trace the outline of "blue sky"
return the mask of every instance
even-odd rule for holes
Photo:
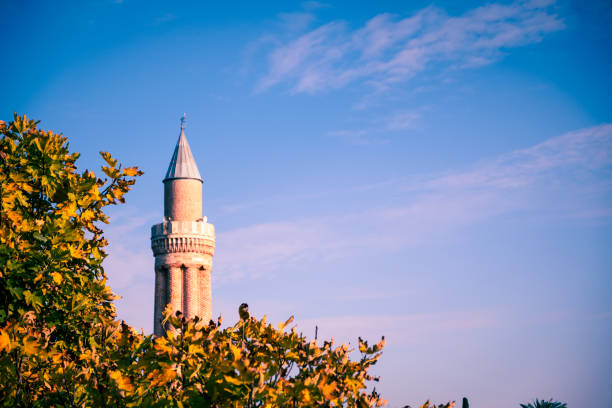
[[[300,331],[343,341],[387,337],[387,348],[375,372],[383,377],[378,387],[393,408],[430,399],[441,402],[467,396],[474,407],[512,407],[536,397],[567,401],[570,407],[612,406],[612,296],[612,80],[612,9],[608,2],[528,1],[506,2],[286,2],[206,4],[199,2],[147,2],[126,0],[71,2],[0,2],[3,21],[0,36],[5,61],[0,66],[0,111],[5,121],[16,111],[41,120],[40,126],[67,134],[83,169],[100,167],[97,151],[109,150],[125,165],[139,165],[145,172],[123,206],[114,208],[108,232],[111,254],[106,263],[110,286],[124,298],[118,302],[119,317],[149,332],[152,328],[153,260],[149,245],[149,227],[162,220],[162,180],[178,136],[180,115],[187,112],[187,135],[205,182],[205,213],[218,230],[213,275],[213,310],[231,323],[241,302],[248,302],[253,313],[279,321],[294,314]]]

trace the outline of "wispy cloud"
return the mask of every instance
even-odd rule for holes
[[[282,28],[288,31],[302,31],[308,28],[314,21],[315,17],[312,13],[306,12],[294,12],[292,13],[279,13],[278,18]]]
[[[542,215],[555,210],[558,217],[586,217],[610,220],[609,203],[583,199],[584,190],[600,189],[603,195],[612,191],[612,124],[575,131],[550,139],[531,147],[514,151],[474,165],[470,168],[441,175],[386,180],[373,185],[350,187],[338,193],[338,197],[326,196],[327,200],[358,200],[362,197],[394,196],[396,205],[367,205],[339,215],[306,214],[300,219],[285,219],[217,232],[214,285],[233,282],[237,280],[265,278],[295,270],[310,270],[339,259],[367,253],[371,256],[443,240],[454,240],[462,235],[463,228],[486,219],[519,211],[532,211]],[[153,215],[117,214],[107,232],[111,247],[105,265],[111,288],[125,298],[117,303],[120,316],[138,327],[150,328],[150,316],[141,310],[152,310],[153,272],[153,258],[149,248],[149,226],[158,221]],[[443,325],[458,321],[468,327],[491,324],[497,320],[488,315],[470,313],[463,316],[405,316],[399,320],[408,324]],[[353,319],[345,316],[336,319],[300,323],[300,328],[313,322],[322,327],[337,327],[341,322],[349,328],[338,332],[360,334],[362,317]],[[388,330],[384,330],[385,316],[376,316],[377,329],[390,336],[394,326],[390,322]],[[417,341],[402,337],[403,341]],[[400,331],[395,336],[405,336]]]
[[[518,211],[530,211],[541,214],[548,214],[555,210],[558,216],[572,217],[587,214],[596,217],[610,217],[605,202],[581,200],[584,189],[600,189],[600,195],[610,191],[612,187],[612,175],[605,171],[612,165],[612,125],[603,125],[564,134],[529,148],[514,151],[475,165],[469,169],[436,176],[421,176],[411,179],[390,180],[353,190],[368,196],[389,196],[400,197],[404,204],[392,206],[371,206],[340,215],[318,216],[255,225],[219,233],[216,259],[217,277],[222,281],[273,274],[299,265],[304,266],[316,262],[320,263],[362,252],[392,251],[439,240],[452,240],[461,235],[454,233],[464,227],[489,218]]]
[[[301,221],[280,222],[261,224],[219,233],[217,238],[216,265],[221,270],[214,276],[222,281],[230,281],[247,277],[258,277],[285,265],[293,265],[311,260],[310,250],[316,242],[327,242],[332,231],[326,231],[323,221],[310,219]]]
[[[509,5],[491,4],[473,9],[460,16],[449,16],[440,8],[428,7],[409,17],[403,18],[390,14],[380,14],[367,21],[363,27],[352,29],[345,21],[332,21],[278,44],[268,55],[268,71],[258,83],[257,90],[264,90],[279,84],[285,84],[294,92],[313,93],[326,90],[341,88],[356,81],[367,83],[378,89],[384,89],[394,83],[406,80],[429,68],[467,68],[489,64],[501,57],[507,49],[541,41],[546,34],[565,28],[564,23],[553,11],[553,6],[547,1],[520,1]]]
[[[349,143],[359,145],[367,145],[372,143],[373,139],[365,136],[370,132],[366,129],[352,130],[347,129],[338,130],[328,131],[326,135],[341,139]]]
[[[344,129],[328,131],[326,135],[341,139],[351,144],[358,145],[364,145],[389,143],[389,133],[403,132],[416,130],[421,117],[421,112],[414,110],[400,110],[373,120],[369,121],[369,123],[357,129]]]
[[[321,2],[315,1],[306,1],[301,4],[301,6],[306,10],[314,10],[328,8],[329,4]]]
[[[400,112],[393,115],[389,118],[386,124],[386,129],[392,131],[398,131],[403,130],[414,129],[418,120],[421,116],[419,112],[413,111],[409,111],[405,112]]]
[[[553,138],[529,148],[518,150],[501,156],[497,159],[489,163],[483,163],[473,170],[441,177],[427,183],[432,189],[447,188],[457,189],[490,188],[504,188],[519,187],[533,182],[535,178],[544,176],[555,177],[548,171],[569,168],[593,169],[605,167],[612,162],[611,138],[612,132],[612,125],[607,124],[567,133],[561,136]]]

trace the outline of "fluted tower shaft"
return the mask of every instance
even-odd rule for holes
[[[173,312],[180,311],[188,318],[199,317],[207,323],[212,317],[211,286],[212,261],[215,245],[215,236],[214,225],[207,223],[207,218],[202,216],[202,181],[185,135],[183,119],[179,138],[164,181],[164,222],[153,226],[151,236],[152,251],[155,257],[155,286],[154,333],[159,336],[165,331],[162,323],[164,310],[168,304]]]

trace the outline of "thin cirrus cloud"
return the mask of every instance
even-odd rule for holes
[[[218,232],[214,279],[216,284],[226,284],[237,280],[268,278],[278,273],[310,267],[363,253],[375,254],[446,240],[453,240],[462,235],[462,228],[497,216],[510,214],[517,211],[579,219],[587,219],[591,222],[606,221],[612,216],[606,196],[612,189],[612,123],[570,132],[524,149],[520,149],[474,165],[469,169],[441,175],[387,180],[377,184],[360,186],[334,193],[333,201],[393,195],[402,198],[404,205],[367,204],[343,215],[305,214],[299,219],[282,219]],[[133,217],[116,214],[106,232],[111,245],[110,257],[104,262],[111,287],[124,298],[117,304],[120,316],[139,327],[149,327],[151,322],[137,311],[151,307],[153,257],[148,247],[148,226],[157,221],[152,215]],[[234,211],[250,211],[250,206],[245,207]],[[317,200],[323,200],[325,195],[317,194]]]
[[[352,144],[359,145],[366,145],[372,143],[373,139],[366,136],[370,131],[366,131],[365,129],[354,130],[348,129],[338,130],[328,131],[326,135],[346,141]]]
[[[412,110],[406,111],[399,111],[387,116],[371,121],[371,125],[357,129],[343,129],[327,131],[327,135],[347,142],[356,145],[363,145],[387,143],[388,139],[379,137],[383,134],[387,134],[390,132],[403,132],[413,130],[418,128],[418,123],[421,117],[421,113]]]
[[[608,204],[605,197],[612,187],[612,176],[608,170],[612,164],[612,123],[570,132],[525,149],[521,149],[502,155],[495,159],[476,164],[470,169],[437,176],[423,176],[413,179],[387,180],[376,185],[355,187],[352,193],[369,197],[401,196],[405,204],[400,206],[371,205],[343,215],[306,215],[302,218],[258,224],[218,233],[218,249],[215,262],[220,282],[246,278],[256,278],[314,262],[328,262],[338,258],[351,256],[365,250],[371,253],[392,250],[444,240],[453,240],[462,228],[498,216],[520,211],[559,217],[596,219],[609,217]],[[347,191],[336,194],[348,195]],[[343,197],[334,197],[335,202]]]
[[[428,184],[432,189],[447,188],[459,189],[476,188],[509,188],[527,185],[544,176],[550,179],[558,176],[554,171],[565,168],[571,168],[574,175],[578,174],[576,170],[586,170],[604,168],[612,163],[611,137],[612,131],[612,125],[608,124],[570,132],[545,141],[532,147],[518,150],[502,155],[496,160],[481,166],[474,170],[450,175],[433,180]]]
[[[391,84],[406,80],[427,69],[438,68],[466,68],[489,64],[501,57],[507,49],[541,41],[546,34],[563,29],[564,24],[560,17],[554,13],[553,6],[549,1],[514,2],[510,5],[490,4],[473,9],[460,16],[449,16],[441,8],[427,7],[409,17],[401,18],[391,14],[380,14],[370,19],[359,29],[351,29],[345,21],[332,21],[300,35],[293,35],[291,39],[277,45],[269,52],[267,73],[257,83],[256,89],[262,91],[281,84],[288,86],[295,93],[316,93],[322,91],[341,88],[356,82],[367,83],[378,89],[385,89]]]

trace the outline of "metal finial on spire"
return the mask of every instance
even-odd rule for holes
[[[186,117],[186,113],[184,113],[180,120],[181,124],[181,129],[183,130],[185,127]]]

